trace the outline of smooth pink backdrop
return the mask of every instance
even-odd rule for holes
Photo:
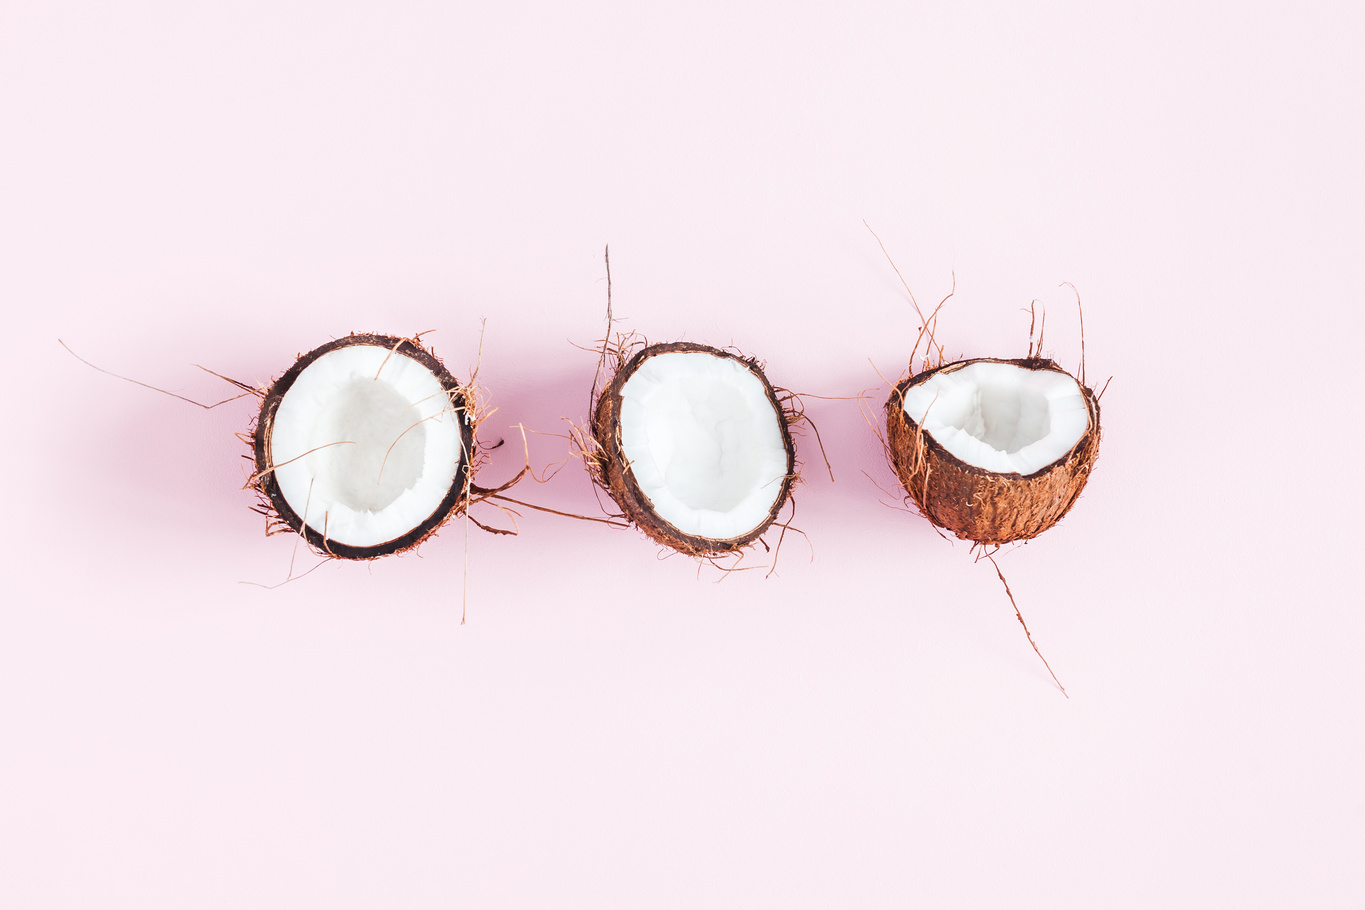
[[[545,4],[52,2],[0,10],[0,294],[7,320],[4,571],[0,611],[0,904],[9,907],[1354,907],[1365,904],[1363,608],[1354,542],[1360,456],[1361,14],[1347,4],[1049,4]],[[480,377],[497,412],[484,427],[493,440],[518,423],[551,434],[583,416],[606,299],[602,247],[611,243],[615,314],[649,338],[731,344],[765,359],[774,382],[811,395],[884,397],[918,329],[909,301],[863,221],[876,228],[923,305],[955,290],[938,332],[950,355],[1023,355],[1031,298],[1047,306],[1046,350],[1072,368],[1081,358],[1072,282],[1084,298],[1088,378],[1108,387],[1100,463],[1086,494],[1061,526],[1000,559],[1036,639],[1072,696],[1063,699],[1028,646],[990,567],[897,506],[894,478],[854,401],[809,399],[837,480],[803,436],[797,522],[775,575],[719,573],[661,553],[640,534],[528,513],[515,539],[469,533],[468,624],[460,625],[466,528],[453,524],[416,556],[328,566],[283,587],[293,542],[265,536],[242,485],[249,402],[204,411],[89,370],[56,339],[110,370],[207,400],[231,391],[191,364],[265,383],[303,351],[349,331],[422,332],[456,373],[472,370],[487,317]],[[519,494],[570,511],[597,509],[586,475],[574,464]],[[518,444],[504,446],[486,470],[490,482],[517,470]],[[562,439],[531,437],[537,467],[565,456]]]

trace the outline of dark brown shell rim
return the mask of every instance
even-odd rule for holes
[[[279,518],[320,552],[346,559],[371,559],[412,548],[432,534],[465,499],[474,451],[473,426],[464,389],[435,356],[413,340],[377,334],[353,334],[325,344],[301,356],[290,369],[274,382],[264,399],[254,432],[254,449],[259,488]],[[283,496],[271,466],[269,444],[277,411],[284,397],[303,370],[325,354],[349,346],[375,346],[412,359],[431,372],[447,393],[454,411],[461,416],[461,438],[465,454],[450,490],[433,512],[421,523],[403,535],[378,545],[359,547],[332,541],[310,526],[306,526]]]
[[[607,490],[633,522],[653,538],[667,543],[680,551],[699,555],[735,551],[751,544],[763,535],[773,523],[788,500],[795,477],[795,449],[786,414],[757,360],[694,342],[672,342],[649,345],[636,352],[616,374],[601,394],[594,409],[593,432],[599,447],[600,475],[607,483]],[[666,353],[704,353],[738,362],[758,378],[777,417],[787,455],[787,471],[783,479],[781,491],[764,521],[744,535],[727,539],[716,539],[687,534],[659,516],[652,502],[639,486],[621,448],[619,415],[622,387],[648,358]]]
[[[1092,391],[1055,362],[1044,358],[1023,358],[1013,359],[991,358],[975,358],[941,365],[907,378],[896,385],[887,402],[887,411],[898,415],[912,431],[918,431],[918,425],[904,410],[904,396],[907,390],[922,383],[938,373],[952,372],[970,365],[982,362],[1007,364],[1030,370],[1046,370],[1061,373],[1073,379],[1082,392],[1088,407],[1089,423],[1086,431],[1073,447],[1053,462],[1028,475],[1012,472],[995,472],[967,463],[951,453],[936,440],[931,432],[923,432],[925,446],[936,456],[969,473],[1012,480],[1040,477],[1067,462],[1080,447],[1084,445],[1099,425],[1100,419],[1098,400]]]

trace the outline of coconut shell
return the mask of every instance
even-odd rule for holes
[[[257,477],[253,484],[261,497],[266,515],[301,536],[319,552],[346,559],[370,559],[412,549],[430,537],[444,522],[464,508],[468,495],[470,466],[474,456],[473,419],[464,386],[454,378],[436,357],[415,340],[375,334],[353,334],[325,344],[301,356],[267,391],[252,434]],[[306,526],[282,494],[274,474],[270,446],[276,414],[284,397],[303,370],[323,355],[338,349],[356,345],[380,347],[411,358],[430,371],[448,394],[452,410],[461,416],[461,441],[466,453],[449,492],[433,512],[420,524],[401,536],[379,545],[359,547],[332,541],[310,526]],[[284,530],[276,524],[274,530]]]
[[[984,358],[950,363],[912,376],[897,385],[886,403],[888,442],[892,463],[904,488],[926,518],[960,538],[991,546],[1032,538],[1054,526],[1069,511],[1086,484],[1097,455],[1100,436],[1100,408],[1095,394],[1079,383],[1089,411],[1089,428],[1073,448],[1057,460],[1030,475],[983,470],[956,458],[904,412],[904,397],[908,389],[939,373],[954,371],[976,362],[1006,363],[1030,370],[1066,371],[1049,359],[1033,358],[1007,360]]]
[[[634,354],[618,371],[598,398],[593,411],[592,433],[596,444],[591,467],[595,478],[622,510],[626,517],[655,542],[691,556],[706,556],[734,552],[753,544],[767,531],[789,499],[795,476],[795,447],[789,427],[789,416],[778,401],[776,394],[757,361],[701,344],[686,342],[674,342],[646,346]],[[648,358],[661,354],[689,352],[704,353],[739,362],[760,380],[777,417],[788,459],[788,467],[780,493],[766,518],[759,526],[738,538],[715,539],[686,534],[659,516],[652,502],[639,486],[623,452],[620,423],[621,391],[625,384]]]

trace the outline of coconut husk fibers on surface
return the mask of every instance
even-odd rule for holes
[[[471,466],[475,452],[473,428],[472,402],[464,385],[454,378],[438,359],[416,340],[376,334],[352,334],[323,345],[301,356],[267,391],[252,434],[256,475],[250,486],[256,489],[262,501],[260,510],[271,520],[268,533],[288,531],[301,534],[310,546],[326,555],[349,559],[371,559],[412,549],[430,537],[444,522],[467,506]],[[354,345],[376,346],[415,360],[434,375],[448,395],[452,412],[460,418],[462,446],[465,454],[450,490],[434,511],[420,524],[398,538],[370,547],[356,547],[329,540],[324,533],[306,525],[282,495],[275,477],[269,445],[276,415],[284,396],[304,369],[323,355],[338,349]]]
[[[736,552],[754,543],[769,529],[789,499],[796,475],[795,448],[788,424],[788,414],[780,404],[758,361],[697,343],[674,342],[648,345],[637,352],[618,370],[593,407],[592,430],[595,446],[589,457],[593,476],[635,525],[655,542],[690,556],[704,557]],[[651,501],[638,485],[623,452],[620,427],[621,389],[647,358],[661,354],[694,352],[737,361],[758,377],[777,416],[788,460],[788,468],[782,482],[782,488],[766,518],[759,526],[739,537],[728,539],[713,539],[686,534],[658,516]]]
[[[886,404],[888,444],[894,468],[904,488],[926,518],[960,538],[988,546],[1032,538],[1054,526],[1067,513],[1085,486],[1097,455],[1100,436],[1100,411],[1097,397],[1079,381],[1089,412],[1089,429],[1068,453],[1039,471],[1029,474],[991,472],[966,463],[951,454],[904,412],[905,391],[939,373],[957,370],[976,362],[1008,363],[1026,369],[1066,372],[1053,361],[1041,358],[1006,359],[982,358],[946,364],[905,379],[894,388]]]

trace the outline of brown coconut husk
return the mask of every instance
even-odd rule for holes
[[[626,360],[623,345],[617,345],[618,361],[623,363],[592,405],[591,442],[585,446],[583,454],[594,479],[618,505],[626,518],[657,543],[689,556],[704,558],[737,553],[754,544],[776,523],[779,514],[790,500],[792,487],[797,478],[795,450],[790,424],[797,415],[784,405],[756,359],[691,342],[645,344]],[[686,534],[658,516],[648,496],[640,489],[622,449],[620,422],[621,388],[648,358],[662,353],[697,352],[739,362],[762,382],[770,403],[777,414],[788,459],[788,470],[783,478],[781,491],[765,520],[746,534],[732,539],[715,539]]]
[[[474,440],[476,400],[472,388],[459,382],[418,339],[363,333],[355,333],[328,343],[300,356],[293,366],[265,391],[262,406],[249,437],[253,449],[256,471],[246,485],[257,492],[260,502],[255,510],[267,516],[267,534],[298,533],[317,553],[342,559],[365,560],[411,550],[425,541],[448,520],[466,509],[470,499],[472,468],[478,456]],[[462,446],[465,454],[448,495],[423,522],[402,536],[376,546],[358,548],[328,539],[325,526],[321,531],[307,525],[284,498],[274,475],[275,467],[270,450],[270,441],[277,411],[284,396],[304,369],[323,355],[355,344],[388,348],[391,356],[402,355],[415,360],[435,375],[449,399],[449,410],[460,421]]]
[[[937,374],[954,371],[976,362],[1006,363],[1030,370],[1049,370],[1069,374],[1050,359],[1032,357],[1011,360],[986,358],[958,361],[921,372],[896,384],[886,404],[888,445],[895,471],[908,494],[929,521],[963,539],[990,547],[1031,538],[1053,527],[1070,509],[1085,486],[1097,456],[1100,437],[1099,397],[1079,381],[1089,410],[1089,428],[1070,452],[1033,474],[991,472],[963,462],[949,452],[904,412],[905,391]]]

